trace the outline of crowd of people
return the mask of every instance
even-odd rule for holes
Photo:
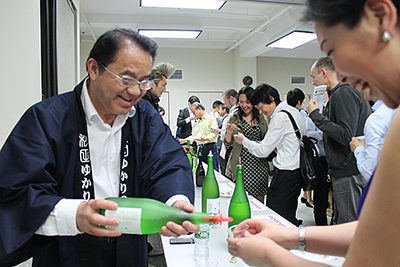
[[[234,236],[227,239],[230,253],[255,266],[301,266],[318,265],[289,253],[290,248],[325,254],[345,256],[344,266],[397,266],[400,261],[397,251],[400,232],[395,223],[400,218],[398,189],[400,185],[399,172],[400,118],[396,111],[400,102],[399,77],[395,59],[400,50],[400,1],[384,0],[308,0],[305,19],[314,22],[321,49],[327,56],[318,59],[309,69],[314,86],[326,86],[327,98],[324,104],[310,98],[304,107],[305,95],[299,87],[289,90],[284,101],[278,89],[264,83],[252,88],[253,79],[249,76],[243,77],[243,89],[226,89],[220,99],[213,102],[210,113],[197,96],[190,96],[186,106],[179,111],[174,136],[160,116],[163,111],[158,102],[176,68],[171,64],[163,62],[153,66],[157,45],[150,39],[130,30],[114,29],[100,36],[94,45],[86,62],[88,76],[70,92],[33,105],[18,122],[0,152],[0,215],[0,266],[12,266],[33,256],[33,266],[120,266],[133,261],[139,266],[147,266],[148,246],[145,236],[122,235],[120,231],[102,226],[116,226],[119,221],[98,214],[100,209],[116,210],[116,204],[104,198],[112,196],[153,198],[185,211],[193,212],[194,188],[191,169],[181,145],[191,142],[197,142],[200,160],[206,162],[209,152],[214,156],[214,168],[235,182],[235,167],[241,160],[245,190],[299,228],[286,228],[266,220],[248,219],[239,224],[234,231]],[[302,184],[300,165],[300,142],[296,133],[314,138],[317,154],[312,158],[318,181],[311,186]],[[302,188],[305,201],[314,211],[315,226],[303,227],[301,219],[295,216]],[[189,222],[178,224],[170,222],[161,229],[162,235],[175,236],[198,231],[198,227]],[[328,193],[332,190],[333,214],[331,222],[327,221]]]

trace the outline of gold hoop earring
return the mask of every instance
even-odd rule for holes
[[[391,33],[387,31],[384,31],[382,37],[382,41],[385,42],[389,42],[392,38],[393,37]]]

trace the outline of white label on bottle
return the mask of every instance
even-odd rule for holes
[[[110,217],[117,218],[120,222],[118,226],[107,226],[108,229],[112,229],[119,230],[123,233],[128,234],[142,234],[141,229],[141,217],[142,209],[138,208],[126,208],[120,207],[116,210],[107,210],[105,211],[105,215],[106,217]]]
[[[207,213],[215,214],[219,214],[220,212],[220,198],[216,198],[214,199],[207,199]]]

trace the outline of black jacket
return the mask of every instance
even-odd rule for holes
[[[331,91],[331,95],[326,107],[325,114],[320,114],[319,109],[312,112],[309,116],[315,124],[323,133],[329,172],[335,178],[347,177],[359,173],[354,155],[349,146],[352,137],[363,135],[363,131],[366,119],[371,113],[370,107],[364,98],[362,93],[347,84],[339,84]]]
[[[159,106],[160,98],[156,96],[149,91],[147,91],[145,95],[144,94],[143,99],[147,100],[155,109],[158,113],[159,109]]]
[[[177,120],[178,133],[177,136],[179,138],[186,138],[191,135],[192,131],[192,127],[191,122],[188,123],[185,121],[190,115],[188,107],[182,109],[181,110],[180,108]]]

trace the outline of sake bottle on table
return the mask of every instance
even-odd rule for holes
[[[112,217],[117,218],[120,222],[118,226],[105,226],[109,229],[116,229],[126,234],[147,234],[158,233],[167,222],[171,221],[180,224],[184,221],[189,221],[195,224],[216,224],[231,220],[231,218],[225,217],[220,214],[216,215],[196,212],[190,213],[169,206],[157,200],[145,198],[122,198],[114,197],[106,199],[117,203],[118,207],[117,210],[100,210],[99,213],[107,217]]]
[[[198,160],[198,165],[196,171],[195,180],[197,188],[198,187],[202,187],[204,182],[205,176],[205,172],[202,161],[200,160]]]
[[[198,147],[196,141],[193,141],[191,146],[192,148],[193,153],[192,154],[192,170],[193,174],[196,174],[197,169],[199,160],[198,153]]]
[[[219,188],[214,171],[213,164],[213,156],[211,150],[208,156],[208,162],[207,173],[204,180],[202,190],[202,212],[207,213],[216,214],[220,214],[220,195]]]
[[[229,222],[229,226],[237,225],[244,220],[251,217],[251,213],[249,201],[247,195],[245,191],[243,180],[243,168],[240,161],[236,168],[236,174],[235,187],[234,192],[230,201],[228,212],[228,215],[233,218],[233,222]]]
[[[193,162],[193,157],[191,151],[190,153],[191,142],[189,139],[187,142],[186,154],[188,158],[189,162],[192,168]]]

